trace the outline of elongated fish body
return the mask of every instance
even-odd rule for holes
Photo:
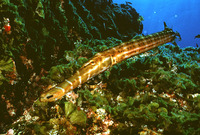
[[[165,30],[150,35],[144,36],[142,36],[138,38],[132,39],[132,40],[128,42],[122,43],[119,45],[105,51],[98,53],[80,68],[74,75],[67,79],[63,82],[59,84],[47,91],[41,94],[40,99],[40,101],[45,102],[50,102],[55,101],[62,98],[65,94],[71,91],[80,85],[86,82],[93,77],[98,74],[99,74],[104,71],[116,64],[126,59],[139,54],[147,51],[166,43],[171,42],[177,37],[175,36],[179,36],[179,34],[172,31],[172,29],[166,27],[166,24],[165,26]]]

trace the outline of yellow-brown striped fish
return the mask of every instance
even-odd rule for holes
[[[80,85],[84,83],[96,75],[99,74],[107,69],[120,62],[123,60],[147,51],[166,43],[174,41],[175,37],[177,36],[181,37],[180,36],[177,32],[173,32],[172,29],[168,28],[164,22],[165,28],[163,31],[159,32],[150,35],[144,36],[139,37],[141,38],[132,39],[132,40],[128,42],[122,43],[119,45],[105,51],[98,53],[80,68],[74,75],[67,79],[63,82],[50,89],[49,91],[42,93],[40,97],[40,101],[44,101],[50,102],[55,101],[62,98],[65,94],[74,89]]]

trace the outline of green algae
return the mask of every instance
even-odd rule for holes
[[[82,111],[81,110],[77,110],[77,108],[73,103],[69,102],[65,102],[65,117],[70,119],[68,120],[73,124],[85,127],[86,125],[87,118],[86,114]]]
[[[16,72],[14,71],[13,71],[15,67],[15,66],[12,59],[8,59],[7,61],[3,60],[0,61],[0,85],[2,85],[4,81],[10,82],[9,81],[9,79],[4,75],[7,73],[12,72]]]
[[[36,8],[36,11],[35,11],[38,15],[39,16],[43,18],[44,20],[45,18],[44,8],[42,3],[43,2],[39,0]]]
[[[65,117],[68,118],[71,113],[77,109],[75,105],[73,103],[69,102],[65,102]]]
[[[82,111],[80,111],[76,110],[76,111],[72,113],[69,117],[70,117],[70,121],[73,125],[74,124],[85,127],[86,125],[87,118],[86,114]]]

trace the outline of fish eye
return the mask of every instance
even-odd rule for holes
[[[93,65],[96,63],[93,61],[89,62]]]
[[[52,95],[48,96],[45,98],[49,99],[54,96]]]

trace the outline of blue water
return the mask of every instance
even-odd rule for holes
[[[143,34],[147,35],[156,32],[163,30],[163,24],[164,20],[167,23],[168,27],[173,28],[174,31],[178,31],[181,34],[182,40],[176,43],[182,48],[190,46],[196,47],[197,43],[200,47],[200,38],[194,39],[196,35],[200,34],[200,0],[113,0],[114,3],[125,4],[125,1],[130,1],[139,14],[144,17],[143,26],[144,24]]]

